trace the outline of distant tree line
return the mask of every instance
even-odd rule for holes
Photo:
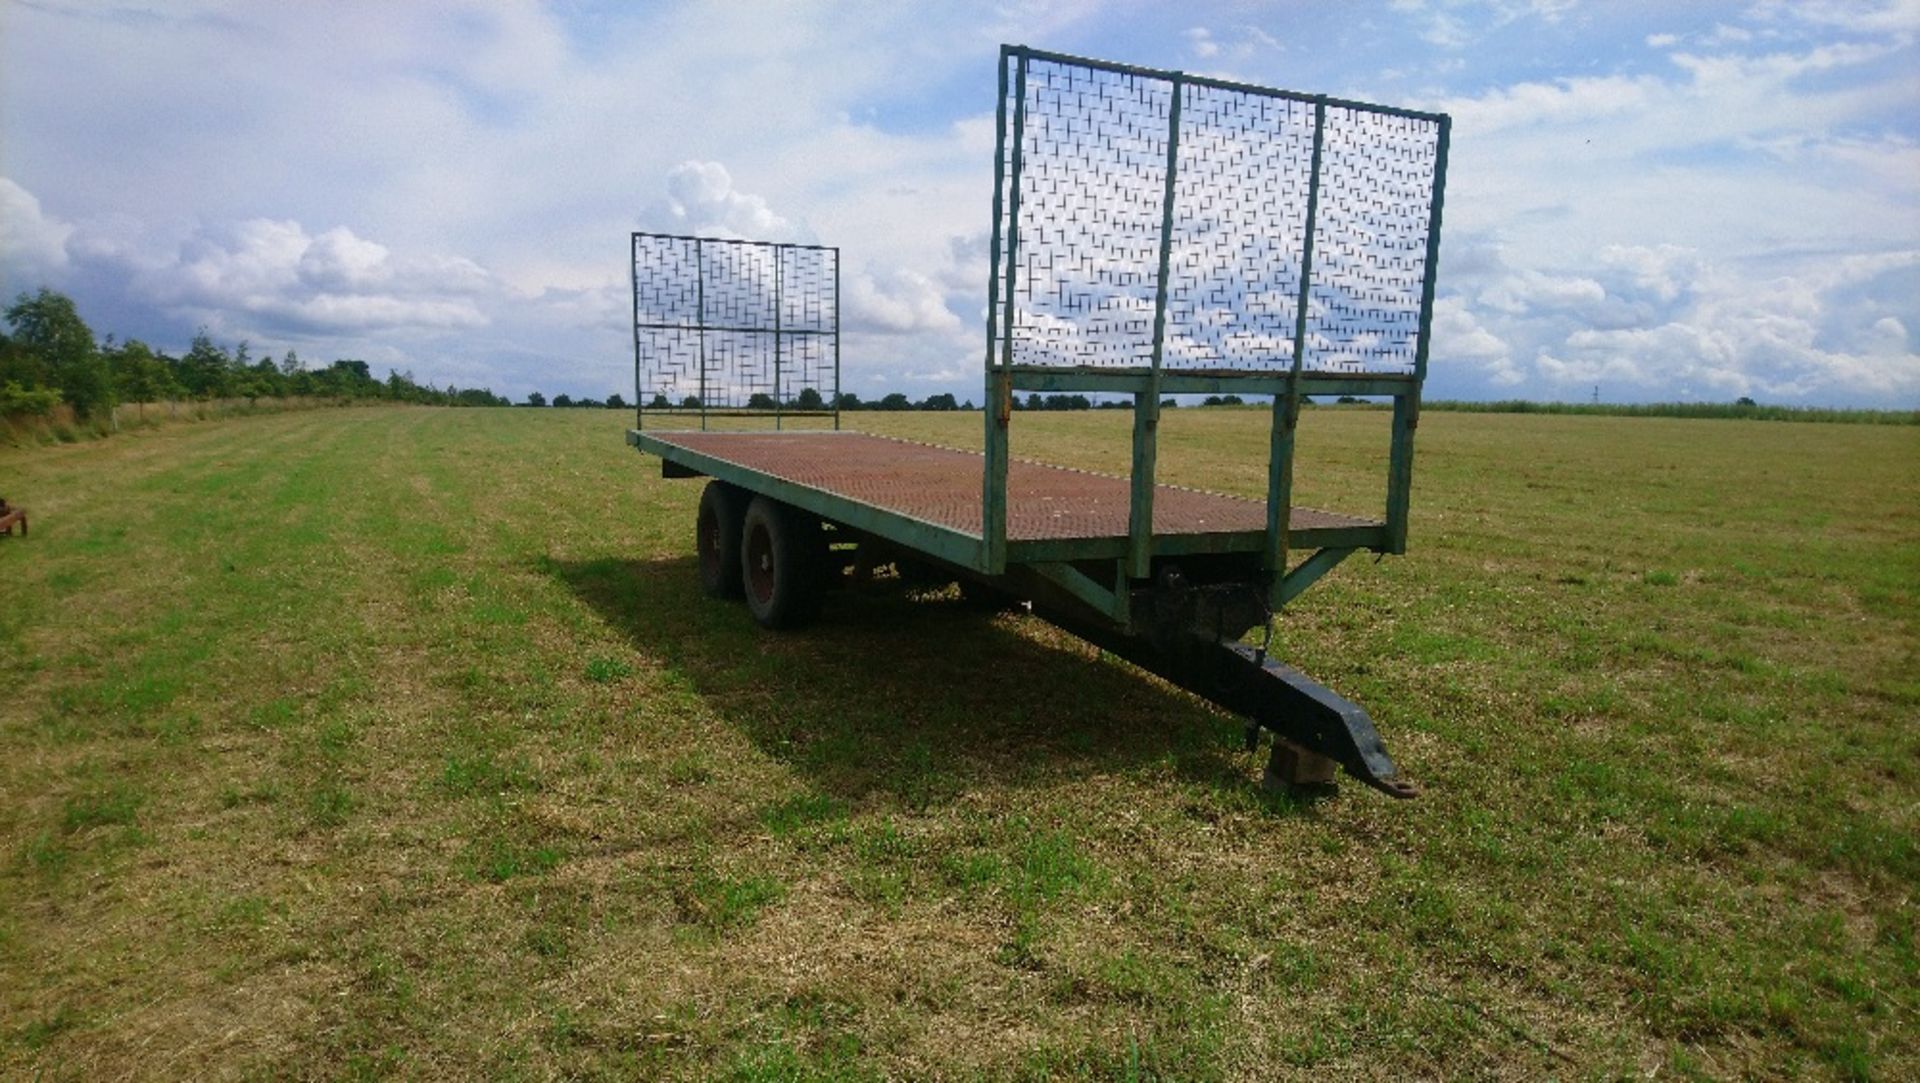
[[[230,350],[201,330],[185,353],[177,358],[135,339],[97,341],[70,298],[43,287],[35,295],[20,294],[4,313],[8,331],[0,334],[0,415],[46,414],[63,402],[83,419],[103,415],[116,404],[171,400],[302,397],[375,400],[449,406],[507,406],[510,401],[485,389],[438,388],[416,382],[411,374],[391,371],[384,380],[374,377],[367,361],[340,358],[321,368],[308,368],[291,348],[281,359],[267,353],[256,359],[245,340]]]
[[[529,407],[577,408],[600,409],[630,409],[629,404],[618,393],[612,394],[603,400],[586,397],[575,398],[565,394],[557,394],[550,402],[542,392],[535,391],[530,394],[527,400],[517,405]]]
[[[842,411],[951,411],[976,409],[971,401],[960,403],[952,393],[935,394],[917,402],[902,393],[891,393],[874,400],[863,400],[856,393],[844,392],[837,397],[837,408]],[[798,411],[821,411],[829,409],[828,400],[816,388],[803,389],[783,404],[783,408]],[[676,404],[663,394],[655,394],[648,402],[646,408],[655,410],[680,409],[698,410],[703,406],[698,395],[685,396]],[[773,396],[764,392],[756,392],[749,396],[744,408],[771,411],[777,407]]]

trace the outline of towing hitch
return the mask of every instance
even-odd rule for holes
[[[1418,789],[1399,776],[1369,715],[1360,707],[1291,667],[1239,643],[1207,645],[1226,654],[1218,662],[1225,672],[1213,691],[1195,691],[1229,710],[1249,718],[1250,746],[1256,744],[1261,727],[1273,732],[1275,739],[1267,771],[1268,784],[1314,781],[1300,776],[1299,749],[1331,760],[1356,779],[1394,798],[1409,799],[1418,795]]]
[[[1261,728],[1271,732],[1275,739],[1266,777],[1268,784],[1297,785],[1332,779],[1313,779],[1311,760],[1301,763],[1300,751],[1332,761],[1357,780],[1394,798],[1407,799],[1418,796],[1418,789],[1400,777],[1369,715],[1363,708],[1288,665],[1266,656],[1264,649],[1204,637],[1189,632],[1170,637],[1133,636],[1107,626],[1036,606],[1035,614],[1249,721],[1250,751]]]

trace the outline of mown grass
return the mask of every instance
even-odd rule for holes
[[[601,412],[372,409],[285,414],[0,455],[0,489],[35,512],[33,536],[0,547],[0,1075],[813,1078],[1242,1078],[1305,1074],[1909,1078],[1920,1072],[1914,1025],[1920,434],[1908,427],[1433,413],[1423,420],[1412,555],[1348,563],[1288,612],[1274,640],[1290,659],[1369,707],[1423,799],[1397,804],[1356,786],[1307,806],[1261,797],[1234,722],[1030,619],[887,595],[836,597],[820,627],[777,637],[698,595],[689,542],[698,483],[667,481],[620,443],[621,418]],[[1380,502],[1386,418],[1368,410],[1310,414],[1298,482],[1305,501],[1363,512]],[[1172,411],[1160,463],[1168,480],[1257,493],[1265,437],[1258,411]],[[1091,412],[1017,417],[1015,453],[1110,470],[1125,462],[1126,417]],[[978,416],[859,415],[859,425],[977,446]]]
[[[199,400],[123,403],[89,417],[79,417],[70,406],[58,403],[43,413],[0,413],[0,447],[23,448],[107,438],[132,431],[185,423],[196,423],[295,410],[334,408],[355,405],[352,399],[309,397]]]
[[[1701,402],[1617,403],[1544,402],[1531,400],[1467,401],[1455,400],[1430,400],[1423,405],[1423,411],[1538,414],[1658,418],[1718,419],[1911,425],[1920,424],[1920,410],[1897,410]]]

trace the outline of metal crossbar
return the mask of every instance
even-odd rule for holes
[[[840,377],[839,252],[835,247],[637,232],[631,234],[631,259],[637,425],[643,425],[649,409],[659,418],[697,415],[704,430],[709,416],[773,416],[777,429],[787,416],[832,416],[839,428]]]

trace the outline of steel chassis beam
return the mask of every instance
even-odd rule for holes
[[[1129,634],[1035,600],[1034,614],[1250,722],[1249,747],[1261,728],[1275,736],[1274,765],[1286,758],[1281,741],[1338,763],[1350,776],[1390,796],[1404,799],[1416,796],[1418,791],[1400,777],[1370,717],[1362,708],[1261,650],[1236,642],[1211,641],[1188,632],[1165,635]]]

